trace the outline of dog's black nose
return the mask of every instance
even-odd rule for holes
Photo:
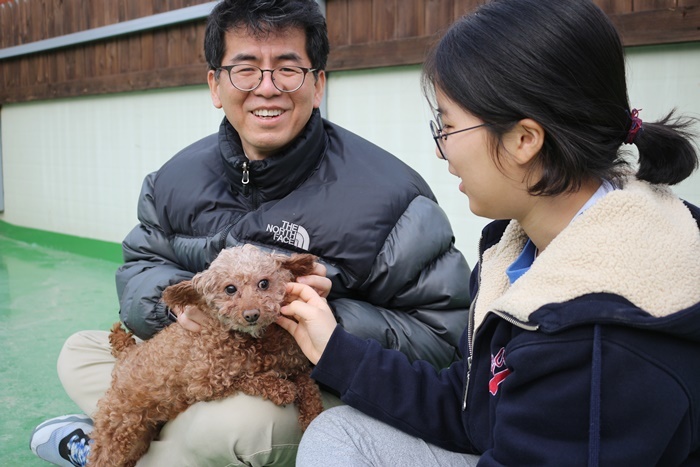
[[[255,323],[258,319],[260,315],[259,311],[257,310],[246,310],[243,312],[243,316],[248,323]]]

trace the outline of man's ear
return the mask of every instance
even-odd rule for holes
[[[289,270],[295,278],[311,274],[318,258],[314,255],[310,254],[294,254],[290,256],[280,259],[280,266],[285,269]]]
[[[215,70],[209,70],[207,76],[208,85],[209,85],[212,102],[215,108],[220,109],[222,108],[222,103],[220,98],[219,91],[220,82],[221,74],[217,79]]]
[[[314,84],[314,93],[313,108],[319,108],[321,105],[325,91],[326,77],[324,70],[320,70]]]
[[[515,162],[522,166],[528,165],[540,152],[544,144],[545,134],[544,128],[540,124],[534,120],[529,118],[525,118],[516,123],[512,129],[504,136],[503,141],[507,151],[513,158]]]
[[[189,305],[195,305],[201,302],[202,297],[194,287],[192,280],[186,280],[174,285],[169,286],[163,291],[162,298],[166,305],[171,308],[182,307]]]

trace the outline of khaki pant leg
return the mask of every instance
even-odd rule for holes
[[[80,408],[85,414],[92,416],[96,409],[97,402],[105,393],[111,384],[111,374],[115,360],[112,355],[107,331],[81,331],[68,338],[59,355],[57,365],[58,376],[67,394]]]
[[[138,467],[155,467],[254,466],[293,466],[301,434],[298,424],[296,408],[292,405],[281,407],[261,398],[239,394],[223,400],[197,403],[164,425],[157,439],[152,442],[149,450],[139,462]],[[115,360],[111,353],[107,331],[83,331],[75,334],[67,340],[59,356],[57,367],[60,379],[69,396],[87,415],[93,415],[97,402],[109,388]],[[324,407],[328,408],[342,404],[339,399],[329,393],[323,393]]]
[[[262,398],[239,394],[223,400],[197,403],[171,421],[165,424],[157,440],[152,442],[149,450],[139,462],[137,467],[180,466],[196,467],[261,466],[294,466],[298,445],[302,435],[297,421],[298,412],[293,405],[280,407]],[[328,408],[342,404],[335,396],[323,392],[324,406]]]

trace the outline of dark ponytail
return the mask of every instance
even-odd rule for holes
[[[659,121],[653,123],[643,122],[642,131],[638,132],[634,140],[639,152],[639,167],[636,178],[655,184],[665,184],[674,185],[689,177],[698,166],[698,156],[697,151],[691,141],[694,135],[690,128],[698,121],[691,118],[675,118],[675,109]]]

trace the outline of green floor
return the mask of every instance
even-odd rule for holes
[[[0,229],[0,373],[0,466],[43,466],[50,465],[36,458],[29,448],[29,437],[33,428],[45,419],[59,415],[78,412],[77,406],[64,394],[56,373],[56,358],[65,339],[76,331],[86,329],[107,329],[119,318],[113,274],[118,266],[118,261],[105,260],[45,247],[33,242],[33,235],[8,236]],[[72,238],[74,243],[81,244],[80,239]],[[89,241],[81,243],[90,246]]]

